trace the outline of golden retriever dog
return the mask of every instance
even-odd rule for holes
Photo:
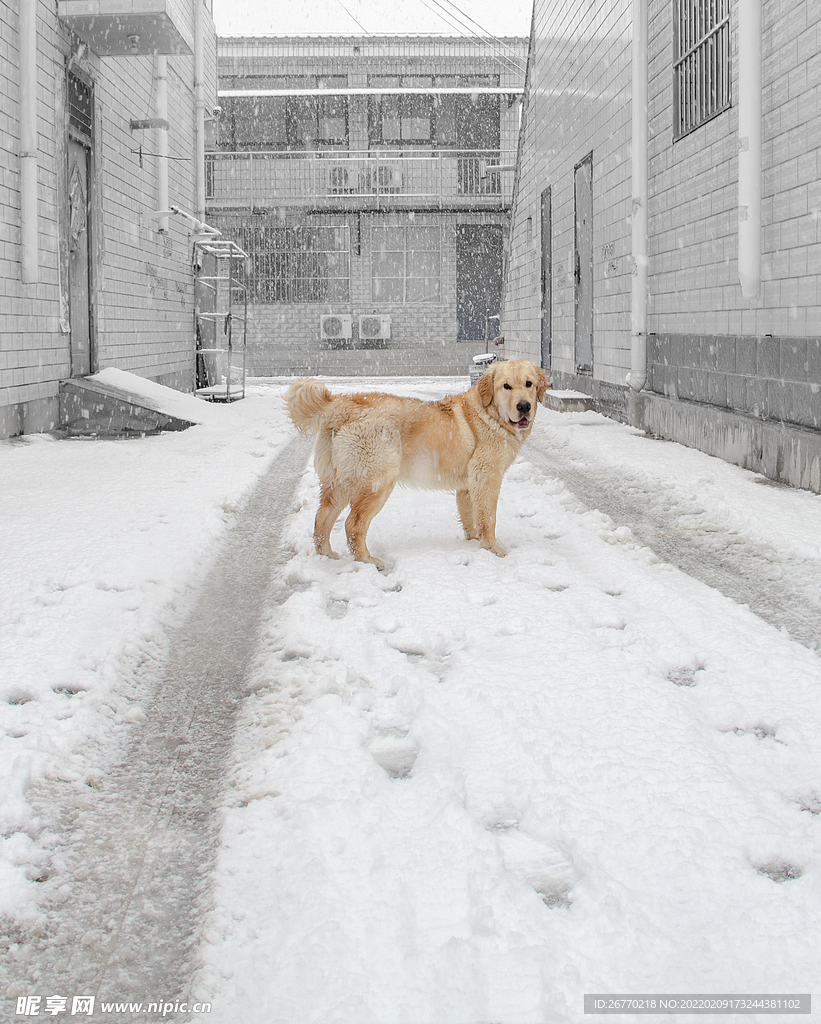
[[[356,560],[384,567],[383,563],[369,552],[366,539],[369,527],[397,484],[415,488],[455,490],[458,513],[467,538],[479,540],[482,547],[501,557],[507,554],[495,538],[496,512],[502,479],[530,433],[538,405],[549,385],[546,373],[530,360],[494,362],[470,390],[434,402],[376,392],[334,396],[321,381],[309,377],[295,381],[284,396],[289,413],[299,431],[318,435],[313,459],[321,484],[320,505],[315,519],[314,540],[317,553],[336,558],[330,542],[331,530],[344,507],[351,505],[345,526],[348,544]]]

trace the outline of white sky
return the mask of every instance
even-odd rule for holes
[[[481,30],[500,36],[528,36],[530,29],[532,0],[510,0],[506,4],[493,0],[404,0],[294,0],[288,4],[267,0],[214,0],[214,18],[218,34],[222,36],[242,35],[365,34],[433,34],[456,35],[481,34]]]

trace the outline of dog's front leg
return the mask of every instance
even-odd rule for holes
[[[485,475],[486,473],[470,472],[469,496],[473,512],[475,528],[474,537],[480,540],[481,547],[501,557],[505,556],[507,552],[498,542],[495,535],[497,506],[501,485],[501,476],[494,473]]]
[[[466,538],[469,540],[480,539],[476,526],[473,508],[473,504],[469,490],[463,489],[456,492],[457,507],[459,518],[464,530]]]

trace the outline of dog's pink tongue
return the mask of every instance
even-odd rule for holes
[[[518,427],[522,428],[527,427],[529,422],[528,419],[523,417],[519,422],[518,420],[517,427]]]

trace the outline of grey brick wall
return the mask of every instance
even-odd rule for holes
[[[654,335],[649,339],[648,356],[651,390],[668,397],[706,403],[735,412],[816,429],[821,428],[821,338],[733,336],[729,335]]]
[[[361,215],[360,251],[350,255],[350,301],[332,304],[306,303],[249,304],[247,345],[248,372],[258,376],[349,373],[354,374],[448,375],[466,373],[470,358],[484,349],[484,345],[457,341],[456,290],[456,227],[464,223],[492,223],[507,228],[503,214],[414,213],[412,223],[418,227],[439,225],[441,238],[440,301],[435,303],[400,304],[374,301],[371,284],[370,224],[408,224],[408,214]],[[375,312],[391,315],[391,338],[383,342],[365,344],[358,338],[358,317]],[[320,328],[320,316],[331,313],[351,314],[354,325],[351,342],[322,340]],[[229,238],[241,214],[211,218]],[[292,212],[287,223],[299,224],[302,218]],[[345,223],[345,216],[332,217],[333,223]],[[324,216],[323,223],[332,219]]]

